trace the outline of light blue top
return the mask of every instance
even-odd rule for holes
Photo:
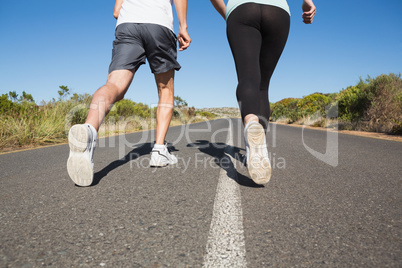
[[[242,4],[247,3],[253,3],[269,5],[276,6],[283,9],[289,13],[290,16],[290,12],[289,7],[286,0],[255,0],[251,1],[243,0],[229,0],[227,4],[226,11],[226,19],[227,19],[232,11],[237,7]]]

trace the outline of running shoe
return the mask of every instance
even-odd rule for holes
[[[166,166],[170,164],[172,165],[177,163],[178,161],[176,157],[170,153],[168,149],[166,144],[164,145],[158,145],[156,143],[151,153],[151,157],[150,164],[151,167],[162,167]]]
[[[265,184],[269,182],[271,175],[271,167],[267,149],[265,131],[261,124],[253,121],[247,124],[245,128],[244,134],[246,147],[246,151],[247,167],[251,178],[255,183],[260,184]]]
[[[86,124],[78,124],[73,126],[72,126],[69,132],[68,138],[70,150],[69,159],[68,157],[67,166],[68,174],[75,184],[81,186],[88,186],[92,184],[93,180],[93,157],[94,151],[96,144],[96,138],[90,128],[90,125]]]

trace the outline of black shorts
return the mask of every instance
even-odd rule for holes
[[[113,42],[112,61],[109,67],[109,73],[115,70],[136,70],[148,60],[152,73],[158,74],[166,72],[173,69],[178,70],[182,67],[180,65],[177,61],[177,37],[171,30],[161,25],[144,23],[124,23],[119,25],[118,25],[115,31],[115,39]]]

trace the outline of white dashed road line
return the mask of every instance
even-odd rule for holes
[[[233,150],[233,138],[232,123],[229,119],[229,127],[228,136],[226,144],[228,145],[225,150],[225,155],[220,163],[225,163],[221,168],[214,205],[213,214],[206,251],[204,259],[204,267],[246,267],[246,253],[243,226],[243,219],[241,203],[241,198],[239,186],[237,182],[237,174],[233,164],[236,160],[229,156],[234,154],[227,150]]]

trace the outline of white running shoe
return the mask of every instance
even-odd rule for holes
[[[165,143],[165,145],[158,145],[156,143],[151,153],[151,157],[150,164],[151,167],[164,167],[164,166],[176,164],[178,161],[176,157],[169,152],[167,147]]]
[[[70,152],[69,157],[67,163],[67,167],[68,173],[70,177],[77,185],[82,186],[88,186],[92,184],[93,180],[93,157],[94,151],[96,144],[96,135],[94,135],[91,129],[90,130],[91,126],[87,124],[78,124],[71,127],[68,137],[69,142]]]
[[[244,134],[246,147],[247,167],[251,178],[255,183],[260,184],[265,184],[269,182],[271,175],[271,167],[267,149],[265,131],[261,124],[257,123],[259,122],[252,121],[245,126]]]

